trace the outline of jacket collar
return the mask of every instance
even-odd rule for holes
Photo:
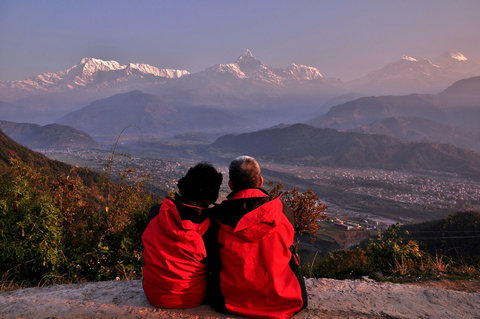
[[[205,207],[204,207],[197,203],[193,201],[188,200],[177,193],[175,193],[175,196],[173,201],[177,204],[179,204],[190,207],[191,208],[199,210],[203,210],[207,208]]]
[[[260,188],[252,188],[248,189],[245,189],[231,192],[227,197],[228,200],[232,200],[244,198],[263,197],[268,197],[269,195],[264,189]]]

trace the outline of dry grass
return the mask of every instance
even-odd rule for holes
[[[395,259],[395,263],[393,271],[393,273],[396,273],[402,276],[404,276],[408,274],[409,272],[409,268],[405,260],[403,255],[401,255],[399,261],[396,257]]]
[[[15,276],[11,274],[10,275],[10,270],[1,275],[0,280],[0,291],[9,291],[18,289],[27,287],[24,283],[15,281]]]
[[[433,270],[439,272],[444,273],[448,271],[449,265],[448,263],[444,261],[444,256],[438,255],[438,254],[433,258],[431,260],[431,266]]]

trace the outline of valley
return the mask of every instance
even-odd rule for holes
[[[274,179],[282,181],[288,189],[295,186],[305,189],[312,188],[322,201],[329,206],[327,214],[344,220],[353,221],[367,228],[383,227],[398,222],[405,224],[414,223],[426,220],[440,218],[447,214],[462,210],[474,210],[480,208],[480,182],[456,175],[438,172],[428,172],[392,171],[377,169],[356,169],[283,165],[270,163],[263,163],[265,175]]]
[[[463,210],[480,210],[480,181],[452,173],[436,172],[432,171],[416,172],[402,170],[360,169],[284,164],[260,160],[265,180],[283,184],[285,191],[297,186],[302,192],[312,188],[319,197],[320,201],[328,205],[327,216],[354,223],[367,229],[382,228],[397,222],[406,224],[441,218],[448,214]],[[218,167],[224,176],[220,200],[224,199],[229,192],[227,184],[228,160],[198,154],[189,158],[185,156],[172,159],[164,152],[165,157],[137,154],[116,153],[114,158],[112,168],[112,175],[119,175],[127,169],[131,169],[127,179],[134,180],[145,180],[151,191],[164,195],[175,189],[177,180],[195,163],[202,160],[208,160]],[[68,151],[64,150],[39,150],[50,158],[89,168],[95,171],[102,171],[111,155],[109,151],[95,150]]]
[[[347,249],[375,235],[377,231],[397,222],[403,225],[444,218],[445,216],[459,211],[480,209],[480,181],[452,173],[437,172],[433,171],[415,172],[403,170],[361,169],[301,165],[297,164],[281,164],[270,161],[260,160],[267,189],[281,182],[285,191],[298,187],[301,192],[311,189],[318,195],[320,201],[328,206],[326,213],[328,218],[321,222],[313,242],[308,235],[302,236],[299,253],[304,262],[309,262],[339,249]],[[230,191],[228,187],[228,165],[231,158],[222,158],[213,156],[206,151],[202,153],[197,150],[208,147],[197,145],[195,152],[187,148],[183,151],[152,148],[148,149],[129,147],[136,152],[131,155],[125,152],[125,145],[114,157],[110,172],[115,180],[121,175],[128,181],[144,181],[149,191],[164,197],[176,189],[176,182],[192,166],[199,161],[207,160],[213,163],[222,173],[224,177],[218,202],[224,200]],[[39,150],[48,157],[76,165],[86,167],[99,172],[109,173],[106,163],[111,159],[111,152],[104,150],[51,150]]]

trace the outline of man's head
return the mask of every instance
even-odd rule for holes
[[[203,207],[207,207],[217,200],[220,186],[222,182],[222,174],[218,172],[211,164],[202,162],[189,169],[186,175],[179,180],[177,185],[181,196],[187,200],[191,201],[198,204]]]
[[[257,161],[253,158],[249,156],[241,156],[234,159],[231,163],[229,167],[229,187],[234,191],[236,191],[251,188],[257,188],[263,186],[263,179],[261,175],[260,167]]]

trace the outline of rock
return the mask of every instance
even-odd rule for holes
[[[306,284],[309,295],[309,307],[295,316],[295,318],[406,318],[480,318],[480,293],[471,293],[435,288],[428,288],[405,284],[381,283],[371,281],[359,280],[307,279]],[[209,318],[238,318],[237,316],[220,314],[205,304],[193,309],[159,309],[151,306],[144,295],[140,279],[131,281],[110,281],[31,288],[0,292],[0,318],[92,318]]]

